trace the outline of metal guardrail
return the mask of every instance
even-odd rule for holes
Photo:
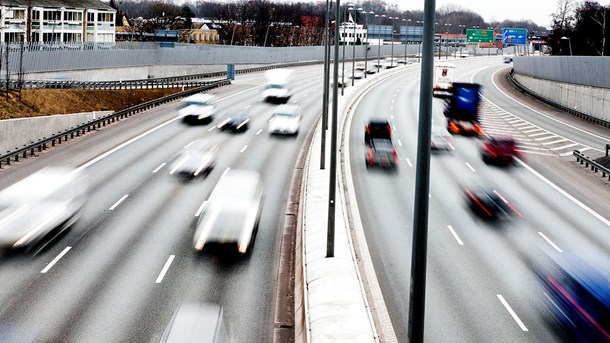
[[[20,158],[27,158],[28,152],[31,157],[37,152],[47,149],[48,146],[54,146],[70,139],[81,135],[124,118],[128,117],[165,103],[187,96],[218,87],[230,84],[230,80],[221,80],[209,84],[159,98],[118,111],[104,117],[95,119],[80,125],[55,134],[50,137],[44,137],[38,141],[34,142],[19,149],[0,155],[0,169],[3,163],[10,165],[12,160],[18,162]]]
[[[573,150],[573,154],[576,158],[577,162],[580,162],[581,166],[584,163],[586,167],[590,167],[591,171],[597,172],[602,171],[602,177],[607,177],[610,182],[610,169],[606,167],[591,159],[577,150]],[[606,156],[608,156],[608,152],[610,149],[610,144],[606,144]]]
[[[590,115],[573,109],[549,99],[542,96],[530,90],[524,86],[518,81],[513,77],[514,69],[509,72],[509,78],[514,85],[521,91],[531,96],[548,104],[561,110],[569,113],[580,118],[599,125],[610,128],[610,122]]]

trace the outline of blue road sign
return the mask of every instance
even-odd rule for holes
[[[502,43],[506,45],[525,45],[527,42],[527,29],[513,28],[502,28],[503,36]]]

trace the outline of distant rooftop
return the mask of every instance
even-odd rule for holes
[[[110,6],[102,1],[96,0],[6,0],[1,2],[1,6],[12,7],[21,7],[34,6],[38,7],[59,8],[63,7],[67,9],[92,9],[111,10],[115,10]]]

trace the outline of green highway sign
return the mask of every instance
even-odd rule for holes
[[[469,43],[493,43],[494,41],[494,30],[467,29],[466,32],[466,42]]]

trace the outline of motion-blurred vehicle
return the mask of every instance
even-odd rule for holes
[[[452,91],[452,84],[455,79],[455,72],[456,66],[451,63],[442,63],[440,62],[435,64],[434,69],[434,76],[433,87],[432,92],[433,96],[450,96]]]
[[[284,104],[288,102],[293,93],[289,84],[289,80],[293,70],[287,69],[273,69],[267,71],[265,75],[267,82],[263,91],[262,96],[265,101],[271,103],[277,103]]]
[[[397,67],[398,65],[398,58],[386,58],[384,62],[384,67],[388,69]]]
[[[449,132],[453,134],[472,135],[478,136],[484,134],[479,122],[479,105],[481,97],[480,94],[481,85],[474,83],[453,82],[450,96],[446,98],[444,114],[447,119],[447,128]]]
[[[536,272],[542,287],[543,293],[541,297],[559,332],[559,336],[569,342],[610,342],[610,259],[607,254],[589,248],[585,250],[581,248],[580,252],[570,251],[564,251],[560,253],[548,250],[546,255],[548,258],[539,261]]]
[[[206,124],[211,122],[216,111],[216,106],[212,103],[216,97],[211,94],[195,94],[182,100],[183,107],[179,110],[179,115],[184,123],[193,124]]]
[[[250,113],[244,110],[240,111],[235,111],[225,114],[220,122],[217,126],[220,130],[225,131],[239,132],[243,132],[247,131],[249,127],[250,117]]]
[[[392,142],[390,139],[371,139],[367,145],[367,149],[365,157],[365,160],[367,168],[378,166],[384,168],[396,168],[398,164],[398,157],[396,151]]]
[[[63,231],[71,227],[78,219],[85,203],[88,186],[85,173],[69,167],[49,167],[31,175],[0,192],[0,248],[3,252],[12,251],[19,251],[28,252],[57,236]]]
[[[189,179],[200,176],[207,176],[214,168],[219,147],[215,142],[209,139],[199,138],[186,145],[174,158],[170,166],[170,174]]]
[[[286,104],[278,107],[274,110],[268,124],[268,132],[272,135],[297,135],[299,130],[301,118],[301,106],[296,104]]]
[[[511,57],[507,57],[509,56],[505,57],[504,58],[504,63],[511,63],[513,62],[513,58]]]
[[[451,134],[447,131],[445,127],[437,126],[433,126],[431,130],[431,144],[430,146],[432,151],[451,151],[455,149],[454,146]]]
[[[228,342],[228,338],[224,324],[222,308],[218,305],[214,304],[201,304],[187,303],[180,306],[173,315],[164,332],[160,341],[162,343],[198,343],[202,342],[211,343],[219,343]]]
[[[490,136],[483,142],[481,150],[482,158],[485,163],[512,164],[515,158],[521,157],[522,155],[517,146],[515,139],[513,137],[504,135]]]
[[[377,118],[373,118],[368,121],[365,125],[364,132],[364,140],[367,145],[371,139],[390,139],[391,141],[392,135],[392,129],[390,123],[385,119]]]
[[[463,187],[463,191],[466,203],[472,211],[482,219],[491,220],[500,220],[507,219],[514,214],[516,214],[521,217],[521,215],[515,207],[510,203],[495,189],[488,185],[475,185],[477,186]]]
[[[223,249],[223,252],[245,254],[252,250],[258,228],[261,213],[263,192],[261,178],[258,172],[249,170],[229,169],[220,179],[212,192],[197,221],[193,244],[196,251],[202,251],[209,248]],[[228,247],[228,251],[223,248]]]
[[[361,70],[355,69],[352,75],[350,76],[354,79],[363,79],[364,77],[364,72]]]
[[[366,71],[367,74],[374,74],[378,72],[378,68],[375,66],[370,66],[372,67],[368,67],[368,69]]]

